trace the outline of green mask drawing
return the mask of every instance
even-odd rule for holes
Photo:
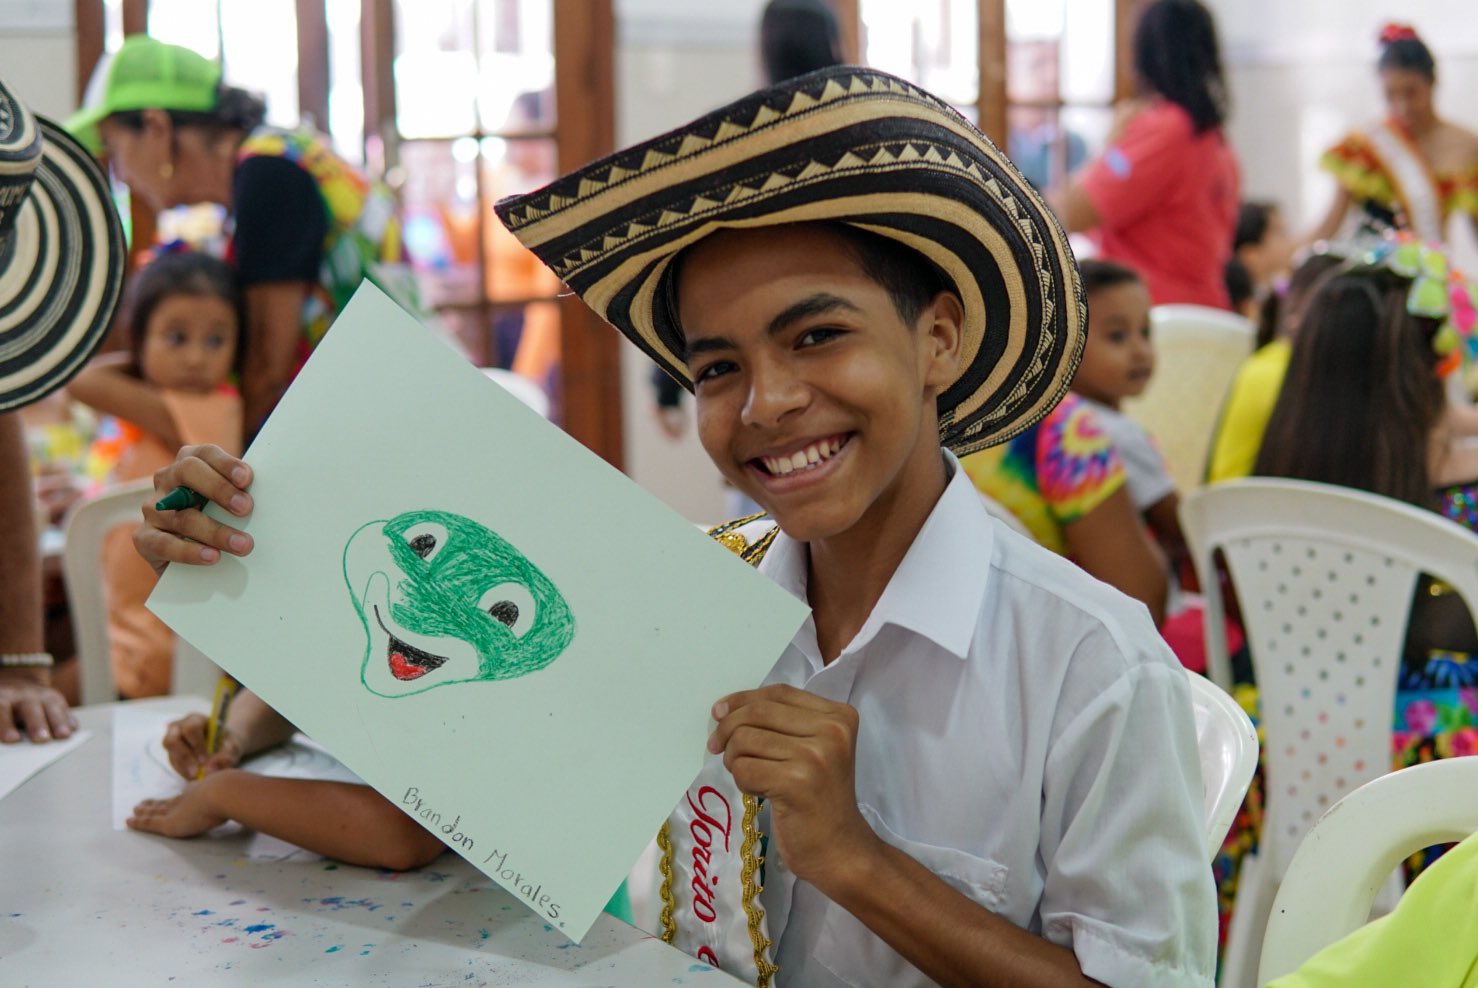
[[[575,620],[562,594],[536,566],[500,536],[465,516],[424,509],[368,523],[358,529],[346,544],[343,561],[345,580],[369,639],[361,668],[362,683],[372,692],[385,697],[407,696],[448,684],[509,679],[539,671],[563,653],[575,636]]]

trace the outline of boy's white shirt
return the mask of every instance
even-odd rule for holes
[[[765,683],[788,683],[857,708],[860,715],[855,774],[859,807],[877,833],[991,912],[1074,951],[1085,974],[1110,986],[1211,986],[1218,929],[1215,892],[1206,858],[1199,760],[1185,672],[1161,640],[1143,606],[989,518],[957,460],[947,454],[953,478],[863,627],[831,666],[822,666],[811,619],[801,628]],[[843,908],[791,874],[770,843],[763,896],[782,986],[927,985],[930,981]],[[806,546],[779,533],[758,568],[805,600]]]

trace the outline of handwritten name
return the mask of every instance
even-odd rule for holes
[[[552,900],[552,895],[543,891],[542,884],[527,880],[519,870],[507,864],[507,852],[496,849],[484,859],[484,865],[492,865],[493,873],[527,899],[536,908],[552,919],[559,918],[561,906]]]
[[[402,807],[413,816],[421,820],[425,825],[443,838],[450,845],[470,851],[475,847],[474,839],[460,831],[460,813],[450,823],[443,823],[443,814],[429,806],[421,796],[418,787],[408,787],[402,799]]]

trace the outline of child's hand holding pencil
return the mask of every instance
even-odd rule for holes
[[[164,734],[163,745],[173,767],[183,778],[195,780],[225,768],[233,767],[239,763],[243,754],[240,741],[225,725],[225,708],[235,691],[233,682],[230,691],[225,690],[224,683],[218,688],[211,715],[191,714],[170,724]]]

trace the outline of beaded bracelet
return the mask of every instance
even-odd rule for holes
[[[17,667],[25,667],[48,668],[53,666],[54,662],[53,656],[46,652],[28,652],[26,653],[0,653],[0,667],[8,668]]]

